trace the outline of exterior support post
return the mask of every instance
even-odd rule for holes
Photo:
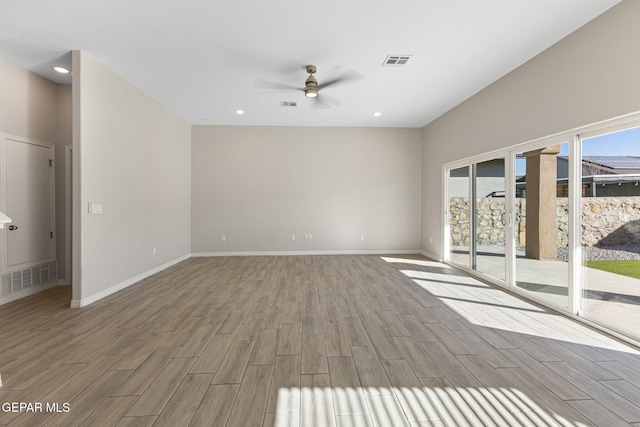
[[[526,257],[541,260],[557,260],[557,245],[556,238],[557,234],[556,211],[557,187],[557,155],[560,151],[560,146],[556,145],[525,153],[526,160]]]

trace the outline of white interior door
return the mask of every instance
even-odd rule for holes
[[[14,220],[5,230],[6,241],[6,268],[9,269],[34,263],[55,259],[55,251],[53,231],[54,223],[53,147],[11,138],[4,138],[4,183],[5,211]]]

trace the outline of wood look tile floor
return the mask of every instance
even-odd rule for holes
[[[0,390],[0,426],[213,426],[217,427],[354,426],[640,426],[640,354],[637,350],[564,317],[531,304],[446,266],[419,256],[368,256],[227,257],[190,259],[83,309],[69,309],[70,287],[59,287],[0,307],[0,371],[4,385]],[[43,403],[43,411],[15,413],[6,405],[12,402]],[[46,411],[46,404],[58,404],[60,412]]]

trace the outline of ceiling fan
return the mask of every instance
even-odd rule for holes
[[[326,94],[324,90],[329,87],[335,87],[349,82],[364,79],[359,73],[351,70],[342,71],[339,76],[320,84],[314,75],[317,70],[316,65],[308,65],[304,68],[308,74],[303,87],[269,81],[261,79],[256,79],[253,86],[259,89],[276,90],[290,90],[303,91],[306,97],[311,98],[316,100],[316,106],[324,107],[337,106],[341,105],[336,99]],[[321,89],[323,91],[321,96],[320,94]]]

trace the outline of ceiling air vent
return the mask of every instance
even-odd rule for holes
[[[394,67],[392,68],[404,67],[413,55],[394,55],[392,54],[387,56],[382,66],[385,67]]]
[[[281,101],[281,107],[286,108],[298,107],[297,106],[297,102],[293,101]]]

